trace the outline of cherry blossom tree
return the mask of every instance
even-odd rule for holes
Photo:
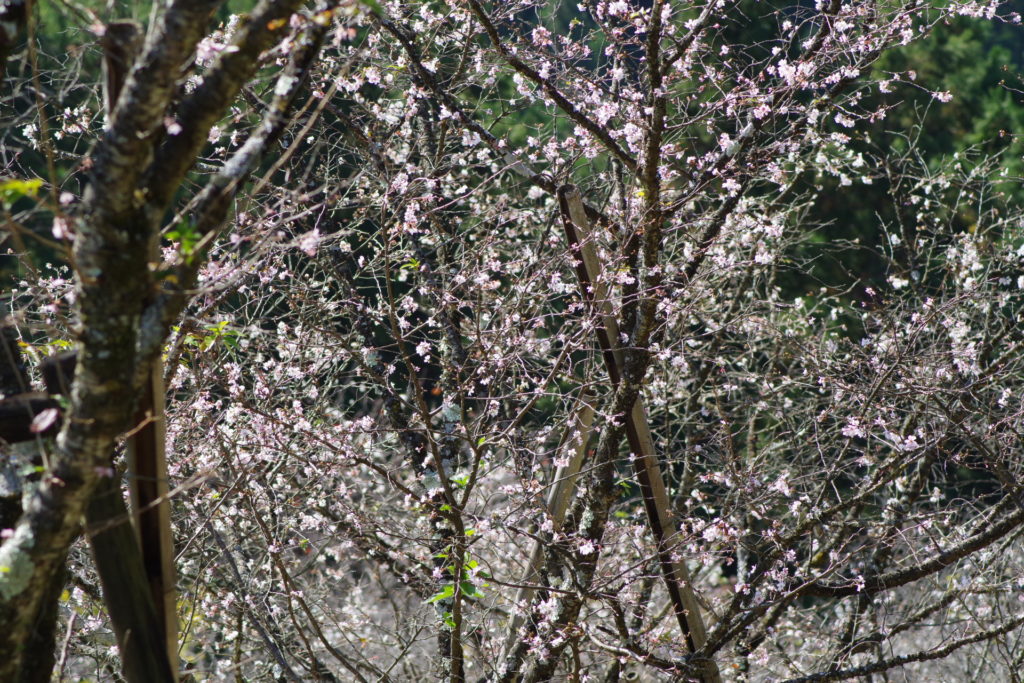
[[[928,680],[1014,680],[1023,660],[1021,463],[1021,217],[998,159],[975,153],[924,159],[909,130],[872,138],[892,108],[925,103],[934,117],[955,93],[921,91],[916,103],[890,99],[894,84],[914,87],[913,72],[878,72],[875,61],[957,15],[1015,24],[1019,18],[991,3],[850,2],[786,3],[461,1],[353,4],[329,18],[277,3],[196,31],[173,64],[194,53],[194,71],[158,111],[162,141],[130,187],[161,187],[137,197],[151,241],[163,227],[160,263],[131,253],[131,304],[88,273],[95,197],[87,193],[55,236],[75,245],[68,272],[33,272],[13,302],[33,351],[42,331],[80,346],[70,406],[43,481],[73,499],[39,581],[66,564],[75,587],[61,611],[67,667],[117,668],[93,570],[72,540],[86,502],[155,360],[162,356],[167,391],[168,486],[173,506],[182,667],[198,678],[419,681],[852,680],[898,672]],[[117,407],[91,387],[89,301],[118,310],[157,309],[127,322],[135,365],[104,356],[124,400]],[[821,202],[871,185],[889,193],[873,225],[824,226]],[[90,399],[113,411],[89,458],[69,446]],[[29,507],[2,552],[28,552]],[[291,59],[273,85],[250,80],[258,66]],[[236,58],[249,69],[221,89],[214,77]],[[96,149],[112,144],[127,93]],[[824,228],[848,227],[848,240],[821,241]],[[54,132],[37,125],[31,139],[44,149]],[[869,258],[881,279],[848,269]],[[158,162],[188,138],[175,167]],[[219,106],[188,108],[202,93]]]
[[[176,654],[173,620],[157,623],[166,591],[121,584],[121,577],[139,578],[150,562],[146,549],[145,512],[135,498],[142,552],[128,540],[127,555],[115,555],[95,541],[106,536],[96,522],[118,523],[117,515],[97,520],[97,509],[121,498],[112,481],[110,461],[117,439],[128,430],[138,431],[160,413],[150,408],[142,425],[131,422],[161,354],[167,334],[189,297],[205,245],[221,225],[238,188],[288,121],[288,110],[332,22],[332,4],[298,15],[300,2],[261,2],[237,24],[231,40],[218,45],[214,60],[201,46],[218,3],[184,0],[155,7],[148,36],[136,57],[133,43],[142,30],[132,23],[101,22],[87,7],[71,9],[97,21],[89,28],[101,36],[106,80],[107,119],[101,131],[89,131],[89,103],[65,109],[57,131],[48,115],[47,91],[72,92],[76,74],[43,81],[36,22],[27,3],[16,3],[29,30],[24,87],[31,87],[38,120],[20,130],[44,155],[53,237],[73,270],[74,287],[64,292],[51,280],[51,296],[64,295],[74,320],[62,330],[77,352],[74,375],[65,391],[64,427],[41,455],[40,477],[24,484],[21,511],[7,520],[0,554],[0,614],[5,625],[0,643],[4,655],[0,676],[5,680],[48,680],[54,663],[51,625],[63,584],[68,551],[86,516],[113,624],[124,653],[126,675],[135,680],[176,680],[177,663],[161,652],[160,640],[170,640],[169,654]],[[174,200],[214,127],[264,63],[277,60],[281,73],[261,122],[185,207]],[[61,177],[55,167],[61,151],[54,143],[70,133],[91,146],[69,178]],[[43,181],[13,179],[4,184],[5,210],[14,208],[20,195],[37,193]],[[176,256],[161,263],[158,249],[162,231],[180,236]],[[52,420],[52,408],[32,421],[33,431],[42,432]],[[24,227],[8,211],[7,224],[18,244]],[[4,24],[4,57],[18,23]],[[186,84],[180,79],[190,60],[202,62]],[[119,606],[121,590],[131,593],[124,613]],[[158,507],[167,503],[151,498],[144,502]],[[81,182],[81,196],[67,189]],[[168,221],[168,212],[188,211]]]

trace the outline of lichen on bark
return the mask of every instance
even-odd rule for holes
[[[30,585],[33,574],[33,563],[27,550],[34,546],[35,542],[31,527],[24,525],[19,525],[15,535],[0,547],[0,598],[8,600],[19,595]]]

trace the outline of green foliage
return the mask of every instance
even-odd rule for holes
[[[913,143],[917,150],[934,163],[941,156],[974,149],[985,154],[1005,153],[1004,164],[1010,175],[1020,175],[1022,147],[1019,135],[1024,131],[1024,101],[1006,85],[1007,76],[1018,73],[1021,66],[1008,44],[1003,44],[991,23],[964,19],[947,26],[940,25],[925,39],[884,55],[876,65],[879,73],[913,71],[917,79],[896,89],[894,97],[902,102],[878,128],[901,131],[918,129],[919,133]],[[906,137],[883,132],[884,139],[896,149],[908,148],[912,143]],[[948,103],[933,102],[928,91],[950,93],[954,98]]]
[[[178,242],[180,252],[187,263],[191,263],[201,236],[194,223],[189,220],[185,219],[164,234],[169,240]]]
[[[478,569],[479,565],[477,561],[472,559],[467,555],[462,565],[461,577],[458,583],[458,590],[462,598],[475,600],[486,597],[481,588],[486,588],[488,584],[484,583],[477,585],[473,580],[474,570]],[[444,585],[438,592],[426,600],[426,604],[434,604],[446,600],[454,598],[456,591],[456,585],[454,581]],[[483,578],[489,578],[488,574],[481,570],[474,573]],[[454,623],[449,623],[450,613],[446,613],[445,622],[449,627],[454,627]],[[448,574],[454,574],[455,567],[450,565],[445,568]],[[448,555],[443,553],[438,556],[442,559],[447,559]],[[471,535],[468,531],[466,535]]]
[[[183,340],[184,345],[202,352],[208,351],[220,342],[230,349],[238,349],[238,341],[240,334],[237,330],[231,329],[228,321],[221,321],[217,323],[203,326],[203,333],[188,333]],[[179,333],[180,327],[174,326],[174,331]]]
[[[957,165],[966,173],[987,167],[986,174],[1000,176],[1008,181],[997,185],[1011,203],[1024,201],[1024,193],[1018,179],[1024,174],[1024,102],[1012,83],[1022,67],[1021,54],[1010,33],[999,33],[990,22],[961,18],[949,24],[937,26],[932,34],[907,46],[885,53],[875,65],[875,76],[881,80],[907,72],[912,78],[891,80],[891,92],[864,91],[865,110],[888,106],[887,116],[867,126],[861,122],[853,132],[849,149],[862,152],[867,162],[863,171],[874,180],[870,185],[855,181],[852,186],[843,186],[839,180],[817,170],[802,181],[823,189],[807,217],[820,225],[793,252],[793,262],[814,264],[809,268],[789,272],[784,278],[787,296],[817,296],[820,288],[846,290],[857,299],[868,288],[883,285],[892,270],[882,226],[913,225],[912,211],[904,204],[909,187],[894,187],[888,178],[901,176],[900,163],[934,172]],[[947,218],[957,231],[969,232],[975,219],[965,213],[951,213]],[[932,94],[947,93],[953,98],[945,103]],[[885,167],[871,160],[885,157]]]
[[[0,181],[0,201],[8,210],[19,200],[26,197],[32,198],[36,198],[43,182],[40,178],[26,180],[12,179]]]

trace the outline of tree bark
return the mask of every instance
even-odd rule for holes
[[[70,408],[43,477],[29,498],[12,536],[0,548],[0,625],[0,681],[16,681],[45,654],[33,651],[35,629],[55,606],[53,586],[64,565],[68,548],[78,534],[90,500],[106,469],[117,438],[129,427],[141,391],[162,348],[170,324],[185,303],[185,296],[150,268],[149,256],[169,205],[208,130],[259,66],[258,57],[281,33],[299,0],[263,0],[237,32],[233,47],[208,73],[205,84],[183,104],[188,112],[205,112],[193,117],[181,138],[167,142],[163,130],[169,106],[178,89],[180,70],[202,37],[220,0],[172,0],[126,80],[115,111],[95,149],[89,181],[76,222],[74,251],[78,360],[69,398]],[[164,163],[152,166],[158,155]]]

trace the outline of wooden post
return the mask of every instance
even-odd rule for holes
[[[87,513],[88,526],[86,531],[102,586],[105,604],[112,623],[120,652],[125,679],[131,683],[153,683],[176,681],[177,651],[164,653],[167,642],[164,624],[153,601],[152,592],[136,536],[131,525],[131,514],[125,505],[119,476],[102,478],[90,501]]]
[[[127,452],[130,496],[136,532],[153,601],[164,633],[168,655],[172,668],[176,673],[178,632],[174,556],[165,450],[164,398],[162,374],[162,363],[154,363],[150,380],[144,388],[136,421],[135,431],[127,442]]]
[[[102,478],[89,502],[86,516],[87,526],[85,530],[103,591],[104,601],[120,650],[124,676],[129,683],[169,683],[175,680],[177,653],[166,651],[166,629],[153,598],[138,539],[132,524],[132,516],[124,502],[119,475]],[[70,351],[43,359],[40,369],[49,394],[69,395],[77,359],[76,352]]]
[[[640,486],[649,525],[657,547],[659,562],[667,591],[680,627],[684,635],[690,652],[697,652],[707,643],[705,626],[685,562],[674,560],[673,550],[677,542],[678,529],[674,520],[642,399],[638,397],[626,419],[627,439],[634,457],[633,468]],[[601,281],[602,268],[594,246],[590,225],[580,193],[574,185],[563,185],[558,192],[564,228],[574,258],[583,296],[597,308],[601,324],[597,335],[612,381],[616,386],[620,382],[623,358],[619,343],[619,330],[607,293],[607,288]],[[704,683],[720,683],[720,674],[714,660],[709,660],[702,670],[701,679]]]

